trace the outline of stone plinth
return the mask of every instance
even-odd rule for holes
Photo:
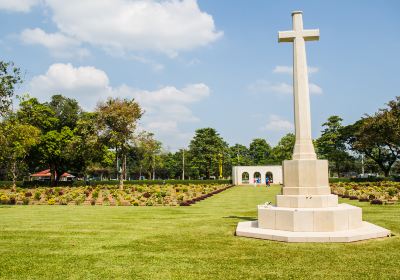
[[[356,229],[362,227],[362,210],[360,208],[346,204],[341,204],[335,207],[315,208],[290,208],[258,205],[258,228],[299,232],[319,232],[340,231]]]
[[[329,194],[327,195],[277,195],[276,198],[278,207],[297,208],[313,208],[330,207],[334,207],[338,205],[338,199],[337,195]]]
[[[237,227],[236,234],[238,236],[261,239],[286,242],[352,242],[376,238],[381,238],[390,236],[390,231],[379,226],[363,221],[361,227],[353,230],[330,232],[300,232],[265,229],[258,227],[258,221],[247,221],[245,222],[240,222]]]

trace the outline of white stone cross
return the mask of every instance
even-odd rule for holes
[[[312,141],[311,132],[310,100],[309,96],[308,73],[306,58],[305,41],[319,40],[319,29],[305,30],[303,28],[302,11],[294,11],[292,14],[293,26],[293,30],[289,31],[283,31],[278,33],[279,38],[278,42],[293,42],[293,82],[294,100],[295,122],[295,128],[296,140],[293,155],[293,160],[310,159],[317,159]]]

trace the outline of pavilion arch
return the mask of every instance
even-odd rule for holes
[[[259,171],[255,171],[257,172],[254,172],[253,176],[254,180],[255,181],[251,183],[261,183],[262,177],[261,178],[261,173]]]
[[[267,171],[265,175],[265,178],[269,178],[270,183],[273,183],[273,173],[271,171]]]
[[[275,166],[236,166],[232,167],[232,180],[233,184],[238,185],[243,185],[254,184],[254,178],[260,178],[260,184],[262,185],[266,183],[265,181],[267,172],[273,173],[273,180],[274,184],[283,184],[283,174],[281,165],[277,165]],[[255,174],[257,171],[261,175]]]
[[[249,184],[249,177],[250,179],[249,174],[248,172],[243,172],[241,176],[241,180],[243,184]]]

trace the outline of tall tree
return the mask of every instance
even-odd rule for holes
[[[60,131],[52,130],[41,136],[40,144],[38,146],[38,151],[40,154],[40,158],[41,162],[49,166],[51,174],[51,181],[52,185],[57,185],[63,173],[67,171],[71,167],[71,163],[74,159],[75,151],[72,146],[75,136],[72,130],[68,127],[64,127]]]
[[[19,108],[16,114],[19,121],[25,124],[29,124],[34,126],[40,129],[44,133],[54,129],[59,126],[59,121],[54,110],[48,106],[49,105],[45,103],[41,103],[35,98],[29,96],[29,95],[25,95],[20,98]]]
[[[74,129],[79,119],[79,117],[82,111],[78,103],[75,99],[68,98],[58,94],[51,97],[51,100],[48,105],[55,112],[55,116],[58,120],[57,125],[58,125],[57,130],[61,130],[64,127],[69,127],[70,129]]]
[[[73,156],[73,161],[75,169],[86,178],[88,167],[96,163],[104,162],[104,159],[107,158],[108,151],[106,146],[100,140],[98,133],[97,117],[96,113],[81,112],[79,119],[76,122],[74,130],[74,136],[73,140],[71,144],[74,151]]]
[[[324,128],[320,137],[316,141],[318,154],[323,158],[328,159],[331,168],[336,171],[338,177],[340,177],[341,165],[346,160],[350,157],[346,150],[345,139],[342,134],[343,125],[341,125],[342,119],[338,116],[330,116],[327,121],[322,125]]]
[[[110,98],[105,102],[99,103],[96,109],[102,137],[109,146],[115,149],[117,159],[121,161],[125,159],[130,145],[134,139],[137,122],[141,117],[143,113],[138,103],[133,99]],[[124,172],[119,172],[119,183],[120,189],[123,189],[123,176]]]
[[[384,173],[386,177],[389,176],[392,167],[399,157],[398,151],[394,150],[387,144],[385,135],[383,135],[381,122],[375,117],[368,116],[343,129],[346,140],[352,150],[361,154],[363,154],[374,161]]]
[[[36,127],[18,122],[14,117],[5,121],[1,123],[0,128],[0,158],[7,163],[10,172],[12,176],[13,186],[13,190],[16,191],[16,181],[19,174],[19,169],[22,165],[31,148],[39,142],[40,136],[40,130]]]
[[[293,133],[289,133],[287,134],[281,138],[277,145],[272,149],[272,155],[275,161],[280,164],[285,160],[290,160],[292,157],[295,141],[295,136]]]
[[[15,87],[22,82],[21,73],[19,68],[15,66],[13,62],[8,62],[0,61],[0,117],[4,117],[10,110],[12,102],[12,98],[14,94]]]
[[[254,165],[264,165],[271,161],[272,160],[271,155],[271,147],[267,142],[265,139],[257,138],[252,140],[249,147],[249,153]]]
[[[230,156],[231,158],[231,162],[233,166],[249,165],[251,164],[251,160],[248,148],[245,146],[240,144],[236,144],[233,146],[229,147]]]
[[[189,156],[191,160],[191,169],[194,174],[198,173],[201,176],[205,176],[209,179],[211,175],[217,174],[218,170],[218,155],[221,153],[225,159],[228,157],[228,145],[218,133],[215,129],[211,128],[204,128],[196,130],[195,135],[191,141],[189,147]]]
[[[155,171],[157,167],[161,165],[161,149],[162,145],[160,141],[156,140],[153,133],[144,132],[140,134],[139,141],[139,146],[142,150],[142,158],[141,162],[142,166],[148,173],[148,177],[154,180],[155,178]]]

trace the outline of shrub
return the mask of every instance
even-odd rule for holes
[[[9,204],[10,200],[8,196],[4,194],[3,193],[0,197],[0,203],[3,204]]]
[[[150,196],[152,195],[148,192],[145,192],[143,195],[143,197],[148,198],[152,197]]]
[[[26,192],[25,193],[25,197],[31,197],[32,195],[33,194],[29,191],[28,191]]]
[[[398,194],[396,193],[398,192],[396,188],[392,187],[389,187],[387,190],[387,191],[389,195],[390,196],[392,197]]]
[[[373,201],[372,199],[370,203],[376,205],[381,205],[384,203],[379,199],[373,199]]]
[[[49,204],[47,205],[55,205],[55,200],[56,199],[53,198],[49,199],[47,203]]]
[[[40,200],[41,198],[41,192],[37,191],[36,191],[34,195],[34,199],[36,200]]]

